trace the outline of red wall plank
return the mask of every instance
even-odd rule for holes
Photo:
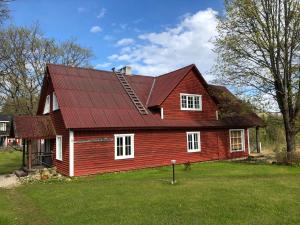
[[[197,121],[206,120],[216,120],[216,114],[217,106],[213,100],[208,93],[205,87],[204,87],[195,71],[191,70],[185,77],[171,93],[163,103],[162,106],[164,109],[164,119],[181,120],[185,120],[192,119]],[[202,111],[185,111],[187,110],[182,111],[180,108],[180,93],[195,94],[202,95]]]
[[[179,131],[170,130],[166,131],[134,131],[120,132],[123,133],[135,133],[135,150],[135,154],[134,159],[130,159],[114,160],[114,141],[104,142],[97,142],[75,143],[74,146],[74,156],[75,176],[85,175],[99,173],[127,170],[150,167],[169,165],[171,159],[176,159],[178,163],[207,161],[211,160],[226,159],[238,157],[243,157],[248,155],[247,146],[247,142],[245,139],[246,147],[245,152],[231,153],[229,151],[229,131],[227,130],[212,131],[204,130],[200,130],[201,134],[201,152],[191,153],[187,152],[186,131]],[[75,141],[84,140],[89,140],[102,137],[114,138],[114,133],[107,133],[99,131],[74,131],[74,137]]]

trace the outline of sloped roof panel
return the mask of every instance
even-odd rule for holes
[[[225,126],[224,122],[217,121],[197,122],[188,120],[184,121],[175,121],[161,120],[160,115],[149,110],[149,114],[145,115],[141,115],[134,105],[126,92],[115,75],[111,72],[89,69],[68,67],[60,65],[49,64],[47,66],[50,77],[52,81],[66,128],[75,129],[100,128],[117,128],[168,127],[195,127],[204,125],[213,127],[218,126]],[[126,76],[128,81],[144,105],[149,98],[149,106],[155,106],[160,104],[169,94],[183,78],[196,65],[191,65],[158,77],[136,76],[137,75]],[[228,124],[233,122],[229,120]]]

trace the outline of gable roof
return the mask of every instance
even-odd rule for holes
[[[51,81],[57,98],[65,126],[70,129],[86,129],[101,128],[105,129],[130,128],[157,128],[180,127],[220,127],[233,126],[232,122],[226,123],[222,121],[181,121],[161,120],[159,113],[150,110],[150,113],[146,115],[141,115],[129,97],[116,76],[113,72],[82,68],[78,68],[52,64],[47,64],[47,77],[49,78],[47,82]],[[126,78],[144,105],[149,107],[158,106],[167,98],[170,93],[191,70],[195,69],[199,75],[200,80],[203,81],[204,86],[209,87],[194,64],[188,66],[172,72],[156,77],[131,75]],[[41,101],[38,114],[42,114]],[[237,125],[242,127],[242,124]]]
[[[169,95],[183,79],[190,71],[194,69],[198,75],[204,87],[207,87],[207,84],[205,80],[195,65],[196,64],[192,64],[185,67],[179,69],[160,76],[156,77],[152,92],[147,106],[150,107],[160,106]]]

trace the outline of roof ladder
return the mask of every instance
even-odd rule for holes
[[[140,114],[145,115],[149,114],[147,110],[139,99],[134,91],[128,82],[123,73],[119,71],[115,71],[115,73],[118,79],[122,85],[128,95],[140,113]]]

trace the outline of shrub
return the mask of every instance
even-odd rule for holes
[[[276,152],[275,156],[278,163],[289,164],[293,164],[300,165],[300,152],[297,151],[293,152],[287,153],[285,148],[284,148],[280,151]]]
[[[191,163],[188,161],[184,163],[184,170],[186,171],[190,171],[191,169]]]

